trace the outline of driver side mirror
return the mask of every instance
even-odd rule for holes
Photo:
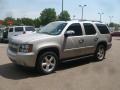
[[[73,36],[75,33],[75,31],[71,30],[67,30],[69,31],[66,31],[65,35],[66,37],[71,36]]]

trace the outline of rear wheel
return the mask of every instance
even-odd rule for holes
[[[95,59],[100,61],[104,59],[105,58],[106,50],[104,45],[99,45],[96,50],[95,55],[94,54]]]
[[[46,52],[44,53],[38,57],[38,59],[36,65],[37,70],[39,73],[48,74],[54,72],[57,66],[58,62],[58,56],[53,52]]]

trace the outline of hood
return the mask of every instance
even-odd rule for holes
[[[11,41],[12,39],[12,42],[21,43],[27,43],[37,41],[41,39],[46,39],[44,38],[53,37],[50,35],[37,33],[33,33],[31,34],[26,34],[22,35],[14,36],[9,40]]]

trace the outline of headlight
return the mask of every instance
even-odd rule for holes
[[[27,53],[32,52],[33,45],[31,44],[22,44],[24,45],[20,45],[19,50],[19,52]]]

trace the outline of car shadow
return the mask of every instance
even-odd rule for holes
[[[116,40],[120,40],[120,39],[116,39]]]
[[[7,63],[9,64],[0,65],[0,76],[4,77],[4,78],[16,80],[24,79],[32,77],[34,77],[47,76],[42,74],[37,73],[35,69],[33,68],[28,68],[14,65],[13,63]],[[65,70],[76,67],[83,65],[86,65],[87,64],[96,62],[92,57],[91,58],[87,58],[78,60],[70,61],[61,63],[58,68],[57,71],[58,72],[62,70]],[[55,71],[53,74],[56,73]]]

